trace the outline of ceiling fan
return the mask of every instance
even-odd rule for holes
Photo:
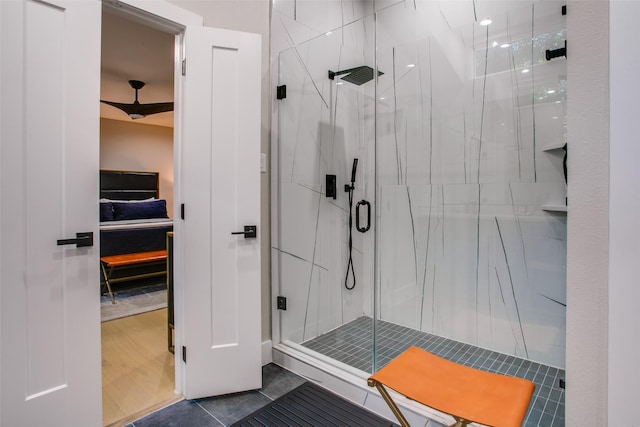
[[[130,104],[120,103],[104,100],[100,100],[100,102],[113,106],[125,112],[132,119],[138,119],[143,118],[148,115],[164,112],[173,111],[174,103],[172,102],[141,104],[138,100],[138,90],[144,87],[145,82],[137,80],[128,80],[129,84],[135,91],[135,101]]]

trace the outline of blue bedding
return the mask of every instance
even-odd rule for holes
[[[147,219],[154,218],[168,218],[166,206],[166,200],[162,199],[153,199],[141,201],[120,201],[104,199],[100,201],[100,222]]]
[[[162,199],[134,200],[130,201],[101,199],[100,204],[100,256],[107,256],[166,249],[166,233],[173,230],[172,222],[168,217],[166,207],[166,201]]]
[[[173,223],[155,226],[147,226],[142,228],[104,229],[100,231],[100,256],[106,256],[133,253],[166,249],[166,233],[173,230]]]
[[[127,220],[133,220],[151,218],[168,218],[166,207],[166,201],[163,199],[149,201],[132,203],[120,202],[113,202],[114,221]]]

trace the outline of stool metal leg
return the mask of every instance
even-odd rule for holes
[[[457,422],[453,424],[449,427],[466,427],[471,421],[458,417],[454,416],[454,418],[456,421]]]
[[[402,427],[410,427],[410,425],[393,400],[387,391],[381,383],[377,381],[372,379],[368,379],[368,386],[373,387],[375,386],[393,413],[400,423]]]
[[[400,423],[402,427],[410,427],[410,425],[387,391],[381,383],[373,379],[367,379],[368,386],[372,387],[376,387],[387,404],[393,413]],[[467,427],[472,421],[459,417],[453,416],[456,422],[448,427]]]
[[[114,297],[109,281],[109,277],[113,270],[113,268],[110,268],[108,274],[105,267],[105,263],[101,262],[101,266],[104,278],[105,278],[105,283],[107,287],[111,300],[112,304],[115,304],[115,300]]]

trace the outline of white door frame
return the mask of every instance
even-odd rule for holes
[[[183,89],[182,68],[182,62],[184,58],[184,31],[187,26],[203,26],[203,17],[162,0],[103,0],[103,4],[141,23],[176,35],[175,52],[179,52],[174,63],[174,231],[178,231],[174,234],[174,248],[173,261],[175,283],[174,290],[174,336],[176,350],[182,348],[183,340],[181,329],[184,317],[184,297],[182,284],[183,270],[183,263],[182,220],[177,216],[180,212],[180,201],[183,200],[181,183],[182,165],[182,122],[181,118]],[[175,393],[183,394],[184,365],[181,360],[181,351],[175,351]]]

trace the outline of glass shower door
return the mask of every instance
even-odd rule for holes
[[[377,59],[379,69],[388,72],[379,78],[377,119],[380,276],[379,300],[381,320],[507,354],[564,368],[566,273],[566,214],[563,160],[566,132],[566,61],[564,56],[566,19],[560,2],[535,1],[531,2],[479,2],[474,14],[473,4],[418,2],[415,8],[399,4],[377,12]],[[491,18],[492,22],[484,26],[474,15]]]
[[[279,310],[281,342],[295,348],[335,362],[342,362],[359,369],[371,371],[373,295],[373,249],[375,194],[372,177],[374,172],[374,131],[375,85],[373,79],[374,52],[373,45],[373,15],[354,22],[283,51],[278,55],[279,85],[286,85],[286,97],[278,102],[278,246],[274,251],[278,264],[279,295],[286,298],[286,310]],[[359,331],[353,337],[338,328],[348,324],[357,325]],[[348,354],[348,360],[339,357],[346,354],[341,345],[357,345],[359,350]]]
[[[530,379],[536,382],[536,393],[525,426],[564,425],[564,392],[560,380],[564,379],[566,284],[566,185],[563,167],[566,139],[566,20],[561,2],[546,1],[404,2],[377,11],[376,29],[378,69],[386,72],[378,80],[377,135],[378,164],[377,177],[379,287],[376,291],[379,304],[376,332],[376,370],[413,344],[437,355],[468,366]]]

